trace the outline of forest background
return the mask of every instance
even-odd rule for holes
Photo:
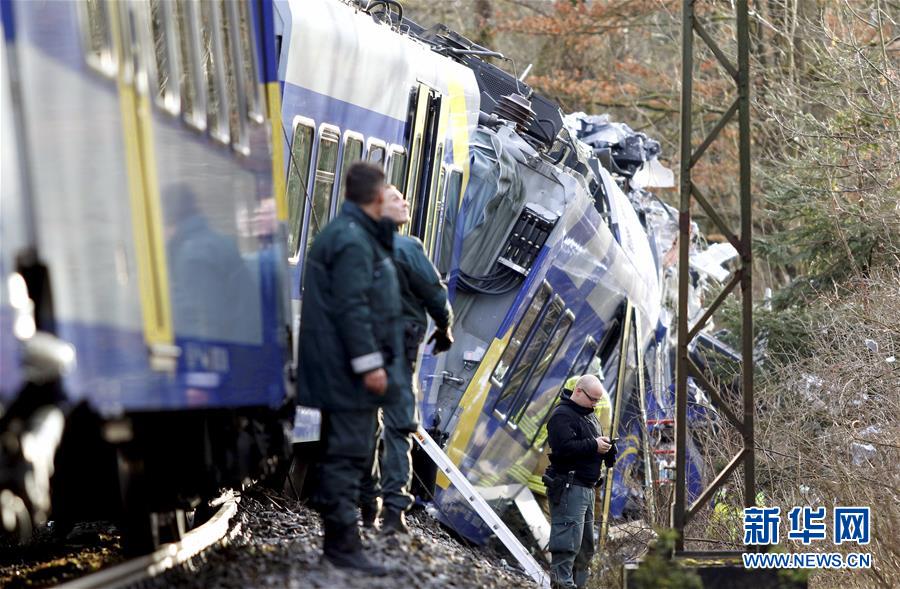
[[[810,587],[900,586],[900,298],[900,3],[896,0],[750,0],[754,230],[754,293],[758,363],[757,473],[760,503],[783,506],[869,505],[873,509],[872,569],[864,573],[834,572],[813,574]],[[678,171],[681,52],[681,2],[677,0],[444,0],[404,0],[406,14],[426,27],[441,22],[481,45],[505,54],[495,64],[519,75],[531,65],[526,81],[537,91],[558,101],[564,112],[606,113],[661,142],[665,164]],[[719,209],[734,212],[725,218],[737,229],[737,127],[730,124],[710,149],[692,177]],[[698,40],[694,69],[695,146],[733,101],[733,84],[724,76],[714,55]],[[740,548],[739,492],[718,496],[717,507],[692,524],[686,535],[697,538],[695,548]],[[735,64],[733,2],[700,0],[695,8],[706,28]],[[597,557],[598,587],[614,583],[625,549],[613,547]],[[738,438],[716,432],[704,446],[712,464],[728,459],[740,445]],[[736,306],[717,318],[739,340]],[[694,218],[712,239],[716,238],[713,225],[695,207]],[[782,547],[791,551],[835,550],[831,543],[813,547]],[[677,207],[676,190],[657,193]],[[738,470],[731,489],[740,489]]]

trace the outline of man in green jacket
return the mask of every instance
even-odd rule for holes
[[[382,409],[383,425],[383,454],[380,459],[373,453],[373,466],[362,483],[361,506],[363,525],[372,527],[378,514],[379,477],[384,507],[382,529],[383,533],[408,532],[404,514],[414,502],[409,490],[412,474],[411,455],[412,442],[411,435],[418,427],[417,400],[413,387],[416,357],[427,327],[426,312],[434,320],[436,328],[429,341],[435,343],[434,352],[438,353],[448,350],[453,341],[451,332],[452,312],[448,301],[447,290],[434,266],[427,256],[422,243],[418,238],[397,233],[393,240],[393,253],[400,286],[405,347],[405,367],[407,371],[409,386],[402,391],[398,400],[387,403]],[[391,185],[386,191],[382,215],[400,228],[410,221],[409,206],[403,195]]]
[[[369,560],[364,554],[356,515],[360,482],[373,450],[377,407],[397,401],[410,385],[404,356],[399,283],[391,254],[393,234],[391,224],[380,220],[384,201],[384,174],[378,167],[359,162],[348,169],[345,198],[340,214],[317,235],[306,258],[299,345],[298,403],[321,408],[323,455],[317,469],[318,485],[313,500],[324,521],[324,558],[336,566],[360,570],[369,574],[384,574],[384,567]]]

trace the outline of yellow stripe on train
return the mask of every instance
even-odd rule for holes
[[[463,408],[457,425],[450,437],[447,446],[447,455],[457,467],[461,463],[470,444],[474,431],[491,388],[490,376],[509,340],[512,330],[511,328],[503,339],[495,339],[485,354],[479,367],[460,401],[459,406]],[[441,489],[447,489],[450,484],[449,479],[439,472],[436,483]]]
[[[282,124],[281,99],[279,83],[276,81],[265,84],[272,140],[272,174],[273,182],[272,187],[276,205],[276,213],[278,221],[288,221],[288,209],[286,197],[286,192],[284,156],[284,144],[283,133],[281,132]]]
[[[172,318],[168,279],[168,273],[152,126],[150,97],[135,90],[134,79],[128,80],[127,60],[120,58],[117,77],[129,188],[138,280],[145,340],[148,345],[161,344],[170,345],[173,341]],[[113,37],[120,56],[127,50],[124,46],[118,18],[110,18]],[[119,9],[128,10],[124,5]]]

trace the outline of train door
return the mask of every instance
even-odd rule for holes
[[[605,542],[609,529],[611,513],[622,514],[627,508],[629,500],[636,498],[643,501],[652,515],[654,504],[651,459],[646,424],[647,371],[645,366],[640,313],[631,302],[627,301],[622,320],[621,336],[607,364],[606,384],[611,396],[612,408],[610,435],[620,437],[618,444],[618,459],[614,468],[607,468],[604,477],[605,482],[602,496],[600,540]]]
[[[423,147],[423,159],[421,177],[421,184],[419,188],[419,204],[418,209],[411,220],[413,234],[420,238],[425,242],[431,239],[434,228],[434,214],[438,204],[441,181],[442,165],[444,157],[444,143],[445,123],[442,114],[443,98],[439,92],[431,89],[428,108]]]
[[[161,212],[158,221],[163,229],[174,337],[181,342],[223,342],[218,353],[206,344],[190,344],[196,352],[181,355],[182,368],[192,372],[208,370],[210,354],[238,354],[231,344],[264,348],[275,340],[270,336],[287,317],[277,303],[263,300],[277,297],[278,288],[269,288],[279,274],[280,246],[275,246],[272,239],[278,231],[277,205],[272,189],[272,152],[259,66],[259,18],[251,2],[162,2],[133,10],[137,32],[138,50],[146,64],[147,102],[153,105],[152,116],[144,117],[154,144],[141,152],[147,178],[156,183]]]
[[[412,92],[410,104],[409,126],[410,132],[408,143],[409,153],[405,193],[410,206],[411,221],[403,231],[424,240],[432,239],[435,228],[435,210],[439,205],[439,197],[442,184],[444,149],[444,121],[442,115],[443,100],[440,92],[420,83]]]
[[[422,179],[422,167],[425,132],[427,122],[431,92],[429,88],[423,84],[419,84],[412,92],[410,103],[408,149],[408,164],[406,169],[405,188],[405,194],[410,208],[411,222],[401,229],[401,233],[414,235],[415,219],[419,209],[419,189]]]

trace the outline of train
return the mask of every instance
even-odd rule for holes
[[[677,232],[672,209],[642,189],[665,169],[658,161],[658,149],[631,132],[597,151],[579,139],[579,131],[551,100],[487,60],[502,57],[439,24],[427,29],[404,17],[399,3],[326,0],[276,0],[276,35],[280,42],[279,80],[282,85],[282,131],[286,160],[294,328],[302,320],[303,252],[320,227],[338,213],[343,174],[352,162],[361,160],[383,164],[387,179],[408,196],[412,222],[403,230],[419,238],[447,284],[454,311],[456,342],[449,353],[435,356],[426,345],[421,348],[416,379],[422,422],[472,484],[501,511],[514,503],[527,521],[536,511],[526,504],[546,493],[539,477],[546,463],[546,420],[571,376],[597,371],[612,395],[613,416],[610,425],[623,439],[622,455],[605,499],[605,517],[620,517],[653,501],[642,493],[661,481],[652,443],[672,434],[672,308],[663,259]],[[441,520],[470,541],[484,544],[493,533],[443,475],[437,475],[426,457],[416,457],[416,489]],[[699,495],[704,474],[696,447],[691,449],[689,470],[690,495]],[[550,525],[545,521],[527,522],[538,545],[545,548]],[[310,412],[296,422],[294,442],[310,441]],[[691,413],[692,420],[715,420],[715,412],[707,403]]]
[[[51,3],[3,1],[3,115],[3,156],[0,322],[0,430],[41,442],[29,456],[5,447],[0,454],[0,506],[7,529],[26,535],[24,521],[53,519],[60,530],[84,518],[120,520],[128,550],[138,552],[184,532],[218,490],[285,475],[286,467],[316,435],[316,412],[294,405],[295,374],[307,368],[294,343],[303,315],[303,264],[308,245],[340,208],[345,172],[355,160],[378,164],[410,202],[412,220],[404,231],[419,238],[447,284],[455,315],[455,346],[445,355],[421,347],[416,378],[422,422],[478,490],[500,510],[516,504],[539,546],[548,526],[532,517],[544,491],[539,475],[546,461],[546,420],[570,377],[588,372],[600,375],[611,395],[610,431],[622,437],[621,457],[604,494],[604,518],[624,517],[661,479],[651,446],[663,438],[672,413],[671,273],[664,259],[672,244],[672,212],[636,180],[659,165],[655,152],[634,150],[634,136],[595,149],[587,128],[518,78],[490,62],[503,57],[440,25],[426,29],[407,17],[397,1],[308,0],[154,1]],[[484,543],[492,534],[445,479],[416,456],[417,489],[443,522],[471,541]],[[694,495],[706,475],[694,450],[688,470]],[[41,480],[37,494],[26,489],[25,480]],[[717,419],[711,407],[692,418]]]
[[[58,533],[87,518],[119,521],[128,552],[141,552],[184,531],[202,504],[222,487],[236,487],[276,470],[278,457],[286,454],[293,403],[292,367],[283,194],[273,189],[283,178],[273,159],[271,117],[278,109],[271,2],[33,2],[13,0],[2,4],[4,66],[3,273],[9,287],[3,299],[3,431],[13,433],[20,443],[33,438],[32,424],[42,407],[54,407],[64,415],[64,424],[40,449],[52,459],[39,466],[19,452],[25,467],[5,463],[3,478],[40,479],[44,506],[50,496],[53,509],[29,509],[36,522],[52,517]],[[55,392],[39,404],[31,402],[34,379],[7,367],[27,367],[29,331],[53,336],[71,358],[57,368]],[[4,522],[8,522],[6,506],[36,504],[15,482],[4,481]],[[32,308],[32,329],[18,330],[28,310]],[[17,460],[7,447],[4,461]]]

